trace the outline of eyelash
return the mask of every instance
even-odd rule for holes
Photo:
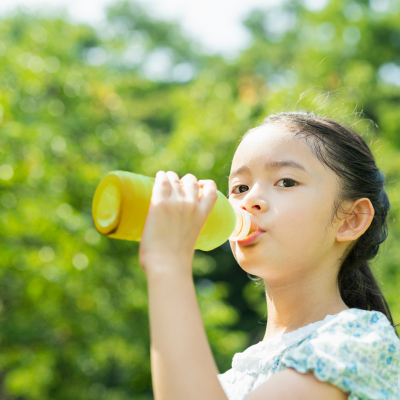
[[[297,182],[292,179],[286,178],[284,178],[280,180],[277,182],[284,181],[290,181],[296,183],[296,185],[294,185],[286,187],[284,188],[289,188],[295,186],[299,185],[298,184],[298,182]],[[232,186],[231,192],[229,193],[232,193],[237,187],[244,186],[248,186],[246,185],[237,185],[233,187]],[[242,192],[240,193],[236,193],[239,194],[244,193]]]

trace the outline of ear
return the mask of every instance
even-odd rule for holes
[[[371,223],[373,219],[374,215],[374,209],[371,202],[368,198],[362,198],[355,201],[345,214],[343,214],[344,218],[341,220],[341,224],[337,232],[336,236],[336,240],[340,242],[353,241],[357,239],[367,230]]]

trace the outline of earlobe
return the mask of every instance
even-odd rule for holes
[[[367,230],[371,223],[373,219],[374,215],[374,209],[371,202],[368,198],[362,198],[355,201],[346,213],[343,214],[344,218],[342,219],[342,223],[338,229],[336,236],[336,240],[340,242],[353,241],[357,239]]]

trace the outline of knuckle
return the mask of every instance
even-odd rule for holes
[[[183,180],[197,183],[197,179],[194,175],[189,173],[190,174],[186,174],[182,179]]]
[[[161,184],[163,187],[168,187],[170,184],[168,180],[163,180],[162,179]]]
[[[207,180],[202,181],[205,183],[203,184],[209,187],[209,188],[213,188],[217,189],[217,185],[216,185],[215,181],[209,179]]]

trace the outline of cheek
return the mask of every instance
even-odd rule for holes
[[[297,247],[301,247],[306,245],[310,245],[310,241],[314,242],[323,239],[320,231],[326,229],[327,219],[329,216],[327,212],[320,202],[313,204],[310,202],[306,202],[306,204],[290,204],[290,206],[280,209],[279,213],[276,217],[273,229],[281,239],[282,243],[286,243],[291,246]]]
[[[276,229],[283,230],[287,231],[289,234],[291,230],[290,227],[301,226],[309,222],[312,211],[305,202],[297,202],[291,201],[286,202],[280,201],[282,202],[277,202],[277,206],[275,208],[274,224]]]
[[[231,196],[228,196],[228,200],[233,207],[238,207],[238,209],[240,205],[240,201],[237,199]]]

